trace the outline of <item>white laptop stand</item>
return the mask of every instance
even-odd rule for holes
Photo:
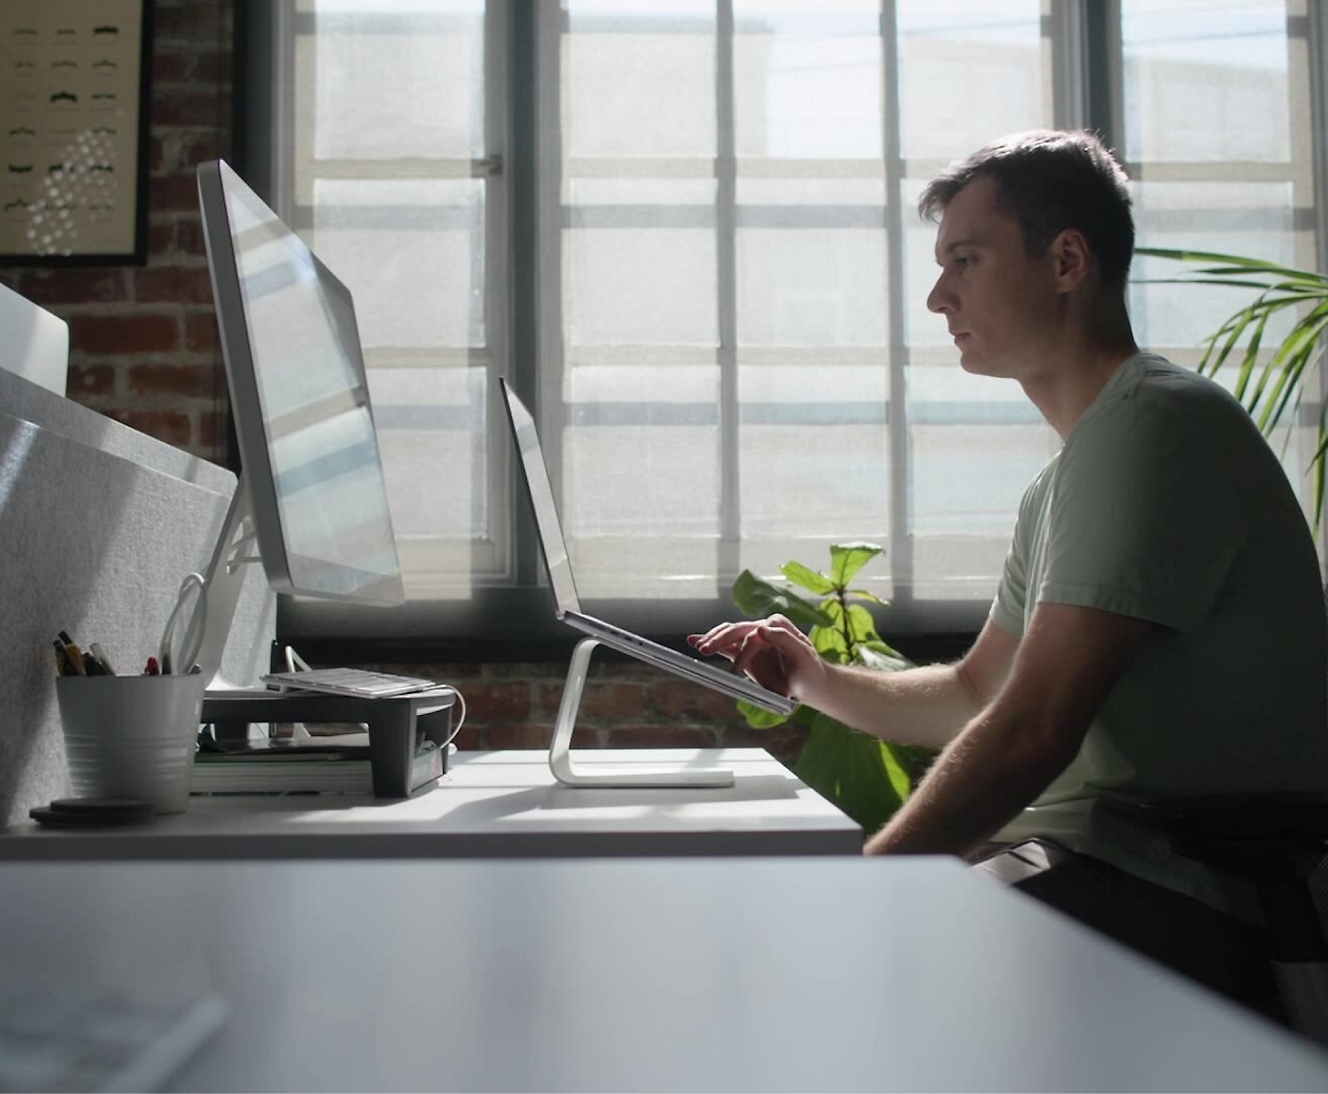
[[[574,767],[570,753],[571,739],[592,653],[599,640],[585,637],[574,649],[558,713],[550,749],[550,770],[559,782],[574,787],[668,788],[673,787],[729,787],[734,785],[734,773],[728,769],[708,768],[666,768],[594,765],[592,770]]]

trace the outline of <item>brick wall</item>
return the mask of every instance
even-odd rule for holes
[[[142,431],[217,463],[226,463],[226,381],[218,344],[200,221],[194,169],[199,162],[232,153],[232,0],[156,0],[153,58],[148,263],[137,268],[2,269],[0,279],[69,322],[71,334],[69,397]],[[592,666],[577,724],[576,747],[651,747],[767,744],[786,761],[795,756],[801,739],[795,730],[751,731],[726,698],[644,666],[611,663]],[[566,664],[385,665],[456,683],[468,702],[469,720],[458,742],[461,748],[547,748],[566,670]]]
[[[806,736],[794,726],[755,731],[747,725],[731,699],[639,663],[591,662],[573,735],[574,748],[763,747],[791,766]],[[547,748],[559,704],[567,669],[566,663],[409,663],[371,666],[449,681],[464,695],[468,718],[456,741],[459,749]]]

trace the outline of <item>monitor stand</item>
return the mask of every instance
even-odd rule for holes
[[[563,784],[574,787],[658,788],[699,787],[721,788],[734,786],[734,773],[730,770],[706,767],[698,768],[594,765],[578,768],[573,765],[570,754],[571,740],[592,652],[600,644],[595,638],[585,638],[578,643],[573,653],[550,748],[549,766],[555,778]]]

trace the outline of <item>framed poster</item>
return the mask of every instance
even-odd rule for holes
[[[0,263],[11,265],[83,265],[142,264],[146,258],[148,133],[151,55],[150,40],[152,0],[4,0],[0,5],[0,102],[6,104],[0,124]]]

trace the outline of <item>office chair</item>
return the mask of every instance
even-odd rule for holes
[[[1328,939],[1317,905],[1328,897],[1328,795],[1257,794],[1165,800],[1138,806],[1140,817],[1167,833],[1179,853],[1252,881],[1261,905],[1278,994],[1292,1026],[1311,1038],[1328,1046]]]

